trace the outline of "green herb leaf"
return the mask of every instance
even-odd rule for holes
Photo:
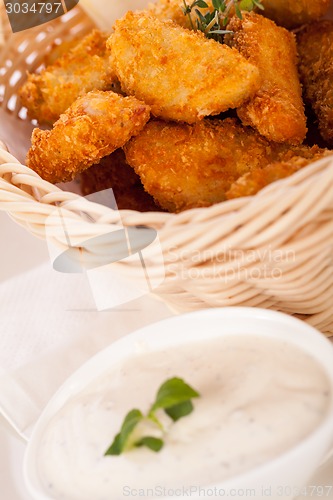
[[[224,0],[212,0],[212,4],[215,10],[221,11],[225,10],[225,5],[223,1]]]
[[[149,436],[146,436],[141,439],[135,443],[135,446],[138,447],[145,446],[155,452],[159,452],[162,448],[164,445],[164,441],[161,439]]]
[[[235,3],[235,12],[238,18],[242,20],[242,16],[240,8],[238,4],[239,3]]]
[[[196,13],[203,26],[206,24],[206,16],[205,16],[197,9],[195,9],[195,13]]]
[[[176,377],[170,379],[163,383],[158,391],[155,402],[151,408],[150,413],[160,408],[164,409],[169,408],[194,398],[200,397],[199,393],[192,388],[181,379]]]
[[[155,414],[156,410],[163,409],[172,420],[176,421],[189,414],[193,411],[193,405],[190,399],[199,397],[199,393],[177,376],[168,380],[161,385],[157,393],[155,401],[148,414],[144,416],[139,409],[132,409],[126,416],[124,420],[120,431],[115,437],[113,442],[104,455],[119,455],[125,450],[134,447],[145,446],[153,451],[158,452],[163,447],[164,443],[163,439],[150,436],[144,436],[140,439],[140,433],[144,434],[140,427],[137,431],[136,435],[130,438],[136,426],[141,422],[153,424],[162,436],[166,433],[162,424]]]
[[[209,32],[211,33],[209,34],[221,34],[221,35],[233,33],[233,31],[227,30],[214,30]]]
[[[124,450],[127,444],[129,436],[137,425],[144,417],[140,410],[132,409],[126,416],[123,422],[120,433],[118,433],[114,439],[113,443],[111,445],[107,450],[104,455],[120,455]]]
[[[183,0],[184,7],[181,7],[185,16],[188,16],[190,27],[194,30],[202,31],[207,38],[212,38],[218,42],[223,43],[224,40],[223,35],[232,32],[228,31],[220,30],[220,27],[226,27],[229,21],[229,17],[234,9],[236,15],[242,20],[242,11],[251,11],[257,7],[262,10],[264,10],[261,0],[212,0],[213,12],[210,11],[204,15],[195,7],[204,8],[210,8],[204,0],[194,0],[191,4],[187,4],[186,0]],[[196,17],[192,20],[192,14],[193,8]]]
[[[203,0],[197,0],[195,3],[196,6],[200,8],[209,8],[207,3]]]
[[[254,5],[253,4],[253,0],[241,0],[239,4],[239,7],[241,10],[250,11],[252,10]]]
[[[192,412],[194,408],[192,402],[189,400],[184,402],[165,409],[165,411],[170,418],[174,421],[176,421],[183,417],[187,416],[188,415]]]
[[[258,7],[261,10],[265,10],[264,6],[262,5],[261,1],[257,0],[253,0],[253,1],[254,6]]]

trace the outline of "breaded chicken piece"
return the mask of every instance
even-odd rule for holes
[[[273,20],[278,24],[287,28],[294,28],[301,25],[318,19],[327,13],[330,4],[330,0],[261,0],[264,7],[263,14]]]
[[[225,194],[235,180],[251,170],[261,168],[277,160],[286,159],[295,154],[302,155],[310,149],[303,146],[291,147],[284,144],[271,143],[252,129],[243,127],[237,120],[228,118],[224,120],[214,119],[201,121],[193,125],[170,123],[162,121],[150,121],[138,136],[132,139],[124,148],[127,161],[140,177],[146,191],[151,194],[161,207],[172,212],[176,212],[195,207],[204,207],[225,200]]]
[[[58,59],[78,45],[83,40],[79,38],[74,38],[72,39],[64,40],[59,44],[53,41],[50,51],[45,54],[43,62],[44,66],[52,66]]]
[[[310,163],[318,160],[332,153],[332,152],[314,146],[308,150],[307,158],[295,156],[289,160],[273,163],[261,169],[252,170],[236,180],[231,186],[226,194],[226,198],[229,199],[255,195],[262,189],[268,185],[276,181],[290,176]]]
[[[141,212],[148,211],[160,211],[161,209],[155,204],[154,200],[144,189],[139,177],[134,171],[126,162],[125,154],[122,149],[117,149],[114,153],[102,159],[100,163],[92,166],[81,174],[81,186],[82,194],[85,196],[101,191],[112,188],[114,194],[118,209],[123,209],[136,210]]]
[[[193,123],[208,115],[214,115],[231,108],[237,107],[256,92],[260,83],[258,69],[250,63],[234,49],[213,40],[208,40],[202,33],[189,31],[169,21],[162,22],[144,12],[140,13],[129,12],[115,23],[115,31],[107,45],[111,51],[112,64],[121,83],[122,89],[126,94],[133,95],[150,105],[152,112],[156,117],[189,123]]]
[[[32,145],[28,153],[28,165],[44,179],[52,183],[71,181],[76,175],[125,144],[132,136],[140,132],[149,119],[150,113],[150,107],[132,97],[123,97],[110,91],[92,91],[76,100],[54,125],[52,131],[43,131],[37,128],[32,133]]]
[[[183,13],[184,4],[183,0],[157,0],[155,3],[149,4],[148,9],[150,14],[154,15],[157,18],[162,21],[169,20],[173,21],[184,28],[191,29],[192,27],[191,23],[188,16]],[[192,12],[191,17],[193,26],[196,26],[195,22],[197,18],[196,14]],[[207,13],[207,9],[196,7],[198,11],[204,15]],[[205,0],[211,11],[213,10],[212,0]]]
[[[297,57],[295,36],[283,28],[279,27],[273,22],[256,13],[243,13],[242,21],[238,17],[234,16],[227,27],[235,33],[227,37],[230,45],[236,48],[254,65],[258,67],[261,77],[261,87],[255,96],[238,109],[238,114],[244,125],[249,125],[257,129],[260,134],[273,141],[294,144],[301,143],[304,139],[307,131],[302,94],[297,68]]]
[[[333,145],[333,21],[328,20],[312,24],[298,34],[299,68],[305,100],[311,105],[318,119],[320,132],[323,138],[328,144]]]
[[[97,30],[94,31],[57,59],[52,66],[49,66],[39,74],[28,74],[27,82],[22,87],[19,94],[23,105],[28,109],[30,119],[37,119],[39,123],[53,123],[66,111],[76,98],[92,90],[113,90],[117,80],[109,60],[109,53],[106,49],[106,41],[108,36]]]

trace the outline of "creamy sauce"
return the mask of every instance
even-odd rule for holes
[[[328,379],[316,361],[299,349],[281,341],[252,336],[231,336],[223,338],[183,345],[163,351],[141,354],[113,367],[108,374],[90,384],[83,392],[66,404],[50,422],[45,430],[38,455],[38,470],[46,491],[54,499],[113,500],[124,498],[129,489],[172,488],[195,485],[204,486],[216,483],[248,470],[275,457],[297,443],[314,429],[325,416],[330,397]],[[145,413],[153,401],[158,388],[168,377],[179,376],[201,393],[201,398],[193,400],[195,409],[192,414],[171,425],[162,450],[158,454],[144,448],[136,449],[117,457],[103,455],[121,426],[124,417],[129,410],[137,407]]]

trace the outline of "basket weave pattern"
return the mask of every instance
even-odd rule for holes
[[[177,311],[187,311],[201,308],[239,305],[264,307],[282,311],[298,316],[328,335],[333,335],[333,157],[327,157],[305,168],[288,178],[270,185],[254,197],[231,200],[208,208],[189,210],[177,215],[162,213],[141,213],[123,210],[118,212],[101,205],[89,202],[76,194],[66,192],[43,180],[0,146],[0,209],[6,211],[21,225],[37,236],[44,238],[46,221],[58,206],[65,211],[67,220],[75,224],[75,237],[78,243],[116,228],[143,225],[155,228],[158,232],[164,260],[164,267],[152,251],[148,258],[150,267],[156,276],[166,274],[163,283],[153,292]],[[1,61],[10,60],[14,62],[2,76],[2,112],[15,118],[17,126],[27,127],[28,123],[17,99],[8,105],[22,82],[25,69],[33,69],[41,63],[39,56],[55,37],[62,37],[61,33],[68,32],[67,22],[57,20],[47,37],[38,42],[38,55],[32,66],[26,61],[32,46],[22,49],[18,60],[18,48],[22,42],[19,37],[10,36],[0,55]],[[123,275],[133,280],[140,280],[141,268],[136,262],[121,261],[113,264]],[[74,9],[75,13],[68,21],[78,31],[84,32],[91,28],[90,23],[79,9]],[[55,228],[53,236],[54,242],[65,250],[68,243]],[[21,70],[21,77],[11,86],[9,82],[17,67]],[[7,142],[3,131],[0,127],[0,138]],[[90,249],[81,248],[80,252],[90,253]],[[36,33],[31,45],[36,46]]]

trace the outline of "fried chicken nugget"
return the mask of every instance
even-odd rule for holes
[[[123,209],[136,210],[141,212],[148,211],[160,211],[161,209],[155,204],[154,200],[144,189],[139,177],[134,171],[126,162],[125,154],[122,149],[117,149],[114,153],[102,159],[100,163],[92,166],[81,174],[81,186],[82,194],[85,196],[101,191],[112,188],[118,209]]]
[[[263,14],[273,20],[278,24],[287,28],[294,28],[301,25],[318,19],[327,13],[330,4],[330,0],[261,0],[264,7]]]
[[[258,67],[261,77],[261,87],[255,96],[238,109],[238,114],[244,125],[249,125],[256,128],[260,134],[273,141],[294,144],[301,143],[304,139],[307,131],[302,94],[297,68],[297,57],[295,36],[283,28],[279,27],[272,21],[252,12],[243,14],[242,20],[235,16],[227,27],[235,33],[227,37],[230,45],[236,48],[254,65]]]
[[[268,185],[276,181],[290,176],[310,163],[318,160],[332,153],[332,152],[314,146],[308,151],[308,155],[304,150],[305,157],[295,156],[290,159],[285,161],[272,163],[261,169],[255,169],[239,178],[232,184],[226,194],[226,198],[229,199],[255,195],[262,189]]]
[[[115,31],[107,45],[111,50],[111,60],[125,94],[133,95],[150,105],[153,115],[166,119],[193,123],[208,115],[214,115],[231,108],[237,107],[257,91],[260,83],[258,69],[239,54],[237,50],[208,39],[202,33],[186,30],[170,21],[161,22],[145,12],[136,13],[129,12],[115,24]]]
[[[53,123],[66,111],[76,98],[92,90],[111,90],[118,83],[109,60],[109,53],[106,49],[106,41],[109,36],[97,30],[94,30],[68,51],[60,56],[53,64],[45,69],[39,74],[28,74],[28,79],[19,92],[22,104],[28,109],[30,119],[37,119],[39,123]]]
[[[44,179],[52,183],[71,181],[76,175],[125,144],[130,138],[141,130],[149,119],[151,108],[133,97],[123,97],[110,91],[92,91],[77,99],[67,111],[55,124],[51,131],[43,131],[37,128],[32,133],[32,145],[28,153],[28,165]]]
[[[190,29],[192,28],[191,23],[188,16],[183,13],[184,4],[183,0],[159,0],[154,3],[149,5],[148,9],[150,14],[154,15],[157,18],[162,21],[167,20],[172,20],[177,24],[185,28]],[[209,7],[209,10],[213,10],[213,6],[211,0],[207,0],[206,2]],[[204,16],[208,10],[202,8],[197,7],[197,10],[201,12]],[[196,15],[191,14],[193,25],[195,24]]]
[[[79,38],[74,38],[72,39],[64,40],[59,44],[53,41],[50,51],[45,54],[43,62],[44,66],[52,66],[58,59],[78,45],[83,40]]]
[[[312,24],[298,34],[299,68],[305,99],[309,102],[315,113],[318,119],[320,133],[323,138],[328,144],[333,145],[333,22],[328,20]]]
[[[150,121],[138,136],[132,139],[124,148],[127,161],[140,177],[146,191],[151,194],[161,207],[172,212],[176,212],[195,207],[204,207],[225,200],[225,194],[236,179],[253,169],[261,168],[277,160],[286,159],[295,154],[303,156],[310,149],[305,146],[291,147],[285,144],[271,143],[252,129],[243,127],[236,119],[229,118],[224,120],[214,119],[204,120],[193,125],[170,123],[162,121]]]

